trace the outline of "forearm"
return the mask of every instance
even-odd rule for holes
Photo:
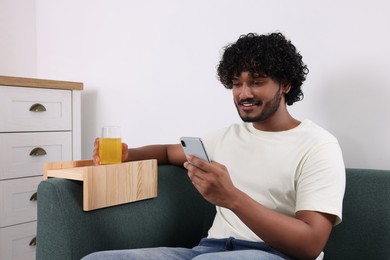
[[[231,209],[253,232],[274,248],[288,255],[301,259],[315,259],[323,249],[328,238],[332,225],[332,218],[323,214],[316,212],[305,212],[304,214],[307,218],[307,222],[304,216],[300,219],[296,217],[290,217],[271,210],[258,203],[245,194],[239,191],[237,201],[231,208]],[[323,218],[320,222],[325,223],[325,229],[323,225],[319,225],[318,218]],[[317,220],[316,222],[311,221],[311,213]],[[311,223],[317,223],[317,224],[309,224]]]
[[[153,145],[145,146],[137,148],[132,148],[128,149],[128,153],[126,161],[134,161],[152,159],[157,159],[158,164],[165,164],[182,165],[186,159],[185,158],[184,154],[181,149],[180,145],[172,144],[167,145]]]

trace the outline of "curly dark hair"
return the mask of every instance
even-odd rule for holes
[[[283,85],[288,84],[292,85],[290,91],[285,95],[286,103],[291,106],[294,102],[303,100],[303,93],[301,87],[309,71],[307,67],[302,61],[302,57],[290,40],[287,40],[283,34],[279,33],[273,33],[266,35],[258,35],[254,33],[240,36],[237,42],[228,45],[224,48],[224,52],[217,68],[217,74],[220,81],[227,89],[231,89],[232,85],[233,77],[239,76],[244,71],[248,72],[252,74],[257,74],[268,77]]]

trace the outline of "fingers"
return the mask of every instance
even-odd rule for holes
[[[207,171],[209,169],[210,165],[210,163],[199,158],[191,155],[186,157],[189,163],[205,171]]]
[[[184,167],[188,170],[188,175],[195,188],[202,193],[201,190],[204,185],[208,168],[209,163],[198,158],[193,156],[191,156],[187,157],[188,161],[184,163]]]
[[[128,145],[126,143],[122,143],[122,162],[124,162],[128,161]]]
[[[200,189],[203,184],[204,180],[203,180],[205,173],[200,169],[195,166],[189,162],[185,162],[184,165],[184,166],[188,171],[188,176],[192,183],[199,192],[200,190]]]
[[[227,175],[227,170],[226,166],[217,162],[213,161],[210,163],[193,156],[187,156],[188,161],[184,163],[184,167],[188,170],[188,175],[192,182],[198,186],[202,186],[206,182],[213,182],[217,180],[221,181]]]
[[[92,156],[94,164],[96,165],[100,165],[99,148],[99,139],[101,138],[96,138],[94,142],[94,145],[93,156]],[[124,162],[128,161],[128,146],[126,143],[122,143],[122,162]]]
[[[192,164],[193,163],[187,162],[186,163],[185,161],[184,166],[188,171],[188,173],[190,177],[191,178],[196,175],[200,175],[197,177],[202,178],[202,174],[203,176],[206,172]]]
[[[99,141],[100,139],[98,136],[96,139],[95,137],[94,146],[98,146],[99,145]]]
[[[96,138],[94,144],[93,157],[93,161],[95,165],[99,165],[100,164],[99,151],[99,138]]]

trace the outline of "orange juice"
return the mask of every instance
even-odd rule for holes
[[[110,164],[121,163],[122,159],[122,145],[121,138],[100,138],[99,141],[99,150],[100,164]]]

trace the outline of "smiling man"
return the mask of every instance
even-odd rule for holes
[[[342,214],[342,204],[345,186],[345,170],[341,151],[336,138],[328,132],[308,119],[300,121],[290,115],[286,107],[303,98],[301,87],[306,77],[308,70],[296,48],[280,33],[273,33],[266,35],[258,35],[251,33],[240,37],[236,42],[225,47],[217,72],[221,82],[226,88],[231,89],[235,105],[243,123],[235,124],[203,137],[203,141],[210,159],[211,163],[193,157],[187,158],[179,144],[165,145],[154,145],[130,149],[124,144],[123,161],[127,161],[156,158],[160,164],[171,164],[184,165],[193,184],[203,197],[216,206],[217,213],[207,238],[203,238],[195,248],[165,248],[143,249],[98,252],[90,255],[84,259],[271,259],[323,259],[322,251],[327,241],[333,226],[341,222]],[[98,149],[98,140],[95,140],[94,162],[99,164]]]

